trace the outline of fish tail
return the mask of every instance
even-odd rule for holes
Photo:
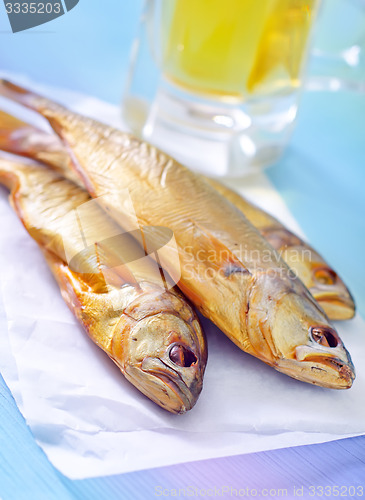
[[[40,114],[47,119],[57,134],[61,135],[60,133],[68,120],[68,116],[73,114],[66,109],[66,108],[52,100],[42,96],[32,91],[4,79],[0,79],[0,95],[1,95],[27,108]]]
[[[80,116],[54,101],[4,79],[0,79],[0,95],[1,95],[38,113],[48,120],[49,123],[64,144],[71,159],[70,165],[79,177],[92,196],[96,195],[94,194],[92,186],[89,182],[87,176],[79,164],[73,153],[73,150],[70,144],[76,141],[74,134],[74,128],[80,126]]]
[[[69,155],[56,134],[50,134],[5,112],[0,109],[0,150],[13,154],[31,159],[45,164],[61,175],[67,178],[76,184],[81,185],[80,177],[75,174],[73,169],[71,168]]]
[[[28,153],[24,138],[35,129],[18,119],[0,110],[0,149],[4,151],[24,156],[28,156]]]
[[[52,109],[57,109],[59,105],[48,99],[39,95],[34,92],[13,83],[9,81],[4,79],[0,79],[0,94],[5,97],[10,99],[34,111],[38,112],[42,114],[46,111]]]

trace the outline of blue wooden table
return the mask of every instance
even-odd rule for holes
[[[338,496],[335,486],[340,487],[339,496],[350,496],[355,491],[358,498],[365,484],[365,436],[328,443],[199,462],[91,480],[71,481],[56,470],[36,443],[1,376],[0,378],[0,498],[4,500],[98,499],[144,499],[175,496],[260,497],[313,498]],[[330,93],[307,93],[303,97],[299,121],[291,146],[283,159],[266,172],[313,244],[341,273],[355,295],[359,312],[365,314],[364,218],[365,208],[365,94],[344,92]],[[95,0],[82,0],[72,12],[40,28],[17,34],[11,34],[3,3],[0,7],[0,70],[23,73],[41,82],[84,92],[114,103],[119,102],[128,64],[130,44],[136,28],[141,2],[131,0],[102,2]],[[354,486],[357,490],[345,489]]]

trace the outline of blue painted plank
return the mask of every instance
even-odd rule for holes
[[[62,483],[60,476],[49,462],[43,451],[37,445],[31,432],[18,409],[12,396],[2,377],[0,375],[0,499],[5,500],[28,500],[32,499],[43,500],[69,500],[73,498]]]

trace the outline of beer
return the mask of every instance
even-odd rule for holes
[[[305,58],[308,37],[317,6],[319,0],[170,0],[162,3],[162,71],[167,79],[189,92],[206,95],[228,101],[233,100],[244,101],[253,97],[274,93],[298,87],[300,83],[302,64]]]

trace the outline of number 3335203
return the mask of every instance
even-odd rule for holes
[[[51,13],[57,14],[61,13],[61,3],[57,2],[56,3],[38,2],[25,3],[19,2],[11,3],[9,2],[5,4],[7,14],[53,14]]]

